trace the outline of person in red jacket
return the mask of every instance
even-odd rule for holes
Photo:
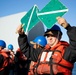
[[[9,75],[10,68],[10,64],[12,64],[11,60],[13,59],[10,57],[10,52],[9,51],[4,48],[6,48],[6,44],[4,40],[0,40],[0,75]]]
[[[47,41],[45,37],[43,36],[39,36],[37,37],[32,41],[29,42],[34,46],[32,47],[36,49],[39,48],[43,49],[47,43]],[[37,63],[38,62],[31,61],[29,69],[28,75],[34,75],[34,69]]]
[[[15,55],[15,68],[14,75],[28,75],[29,68],[30,60],[27,60],[27,57],[21,52],[20,48],[18,48]]]
[[[15,64],[14,57],[15,59],[14,47],[12,44],[8,44],[8,49],[10,53],[10,57],[13,58],[9,61],[11,62],[10,68],[11,66],[10,71],[9,75],[14,75],[14,70]]]
[[[44,36],[45,36],[47,40],[47,44],[44,49],[39,48],[35,49],[29,45],[28,41],[27,36],[24,32],[22,28],[22,26],[19,26],[17,29],[17,31],[19,35],[18,40],[19,46],[22,52],[23,54],[24,52],[24,56],[25,54],[28,60],[29,58],[33,61],[37,62],[37,65],[35,66],[34,73],[35,71],[34,75],[36,74],[37,75],[72,75],[72,71],[74,63],[76,60],[76,27],[72,26],[70,26],[65,19],[61,17],[57,17],[57,20],[59,24],[67,30],[67,34],[69,38],[69,43],[65,41],[61,41],[62,33],[62,32],[59,26],[58,25],[54,25],[52,28],[47,30],[44,34]]]

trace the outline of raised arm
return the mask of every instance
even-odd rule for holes
[[[59,24],[64,27],[67,31],[67,34],[69,38],[69,47],[66,48],[64,55],[64,59],[72,63],[76,62],[76,27],[74,26],[70,26],[64,18],[58,17],[57,19]]]
[[[69,38],[69,43],[71,48],[76,49],[76,27],[74,25],[73,27],[71,26],[70,25],[65,19],[61,17],[57,17],[58,23],[67,30],[67,34]]]
[[[37,61],[38,56],[41,51],[39,48],[39,50],[35,49],[29,45],[27,36],[24,32],[22,28],[22,25],[21,25],[19,26],[18,26],[17,30],[16,30],[19,35],[18,40],[18,42],[20,49],[23,53],[24,55],[25,53],[25,55],[28,59],[31,58],[31,60],[36,61]]]

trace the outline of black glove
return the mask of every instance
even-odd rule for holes
[[[14,55],[17,57],[21,56],[20,55],[20,52],[18,52]]]

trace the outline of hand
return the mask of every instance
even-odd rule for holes
[[[27,60],[27,57],[23,54],[22,58],[23,60]]]
[[[59,24],[65,28],[69,25],[68,24],[67,22],[64,18],[60,17],[55,18],[57,19]]]
[[[19,25],[16,30],[16,33],[21,34],[25,33],[24,32],[23,28],[22,30],[22,25]]]

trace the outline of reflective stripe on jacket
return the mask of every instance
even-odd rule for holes
[[[48,64],[50,60],[48,59],[53,58],[52,63],[52,67],[54,74],[61,73],[65,74],[63,75],[68,75],[66,74],[71,75],[71,70],[69,70],[73,68],[73,64],[72,64],[69,62],[63,59],[64,52],[66,47],[70,45],[66,42],[62,41],[60,41],[57,45],[51,48],[47,45],[46,46],[44,51],[42,52],[39,62],[37,69],[37,73],[40,74],[50,74],[51,73],[50,70],[50,63],[48,66],[47,62]],[[46,50],[46,51],[45,52],[45,50]],[[47,51],[48,51],[48,52],[47,53]]]

